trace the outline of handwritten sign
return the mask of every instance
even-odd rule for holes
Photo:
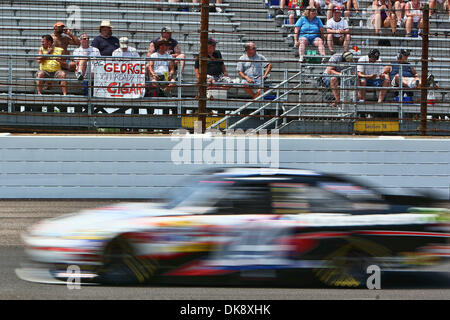
[[[98,60],[93,61],[94,67],[94,97],[113,98],[124,98],[135,99],[144,97],[145,93],[145,62],[137,61],[117,61],[119,60],[103,61]]]

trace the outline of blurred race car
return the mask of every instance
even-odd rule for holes
[[[31,260],[44,263],[51,277],[62,282],[77,276],[83,283],[115,284],[164,283],[174,282],[193,283],[217,281],[228,284],[270,282],[290,284],[309,279],[311,274],[326,285],[341,287],[358,287],[366,284],[368,266],[375,265],[384,270],[414,267],[439,263],[450,256],[450,238],[449,210],[444,208],[415,207],[391,197],[387,199],[374,189],[345,178],[307,170],[246,168],[228,168],[214,171],[206,178],[200,179],[163,203],[122,203],[112,206],[84,211],[43,221],[31,227],[23,236],[28,256]],[[22,279],[38,281],[30,269],[17,269],[17,273]],[[76,265],[80,272],[76,273],[67,271]]]

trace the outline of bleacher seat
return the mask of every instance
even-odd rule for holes
[[[190,3],[153,2],[141,0],[111,0],[106,7],[104,1],[94,0],[51,0],[33,2],[17,0],[1,2],[2,15],[0,19],[0,53],[35,54],[40,46],[40,37],[44,34],[52,32],[53,23],[60,20],[67,21],[71,14],[66,9],[70,6],[77,6],[81,9],[80,28],[73,31],[79,35],[81,31],[86,31],[93,37],[98,34],[98,26],[101,20],[110,18],[115,36],[127,36],[142,56],[146,55],[149,41],[159,35],[162,26],[171,26],[174,30],[174,37],[178,40],[187,59],[183,79],[185,85],[182,89],[183,97],[195,97],[197,88],[193,85],[196,81],[193,70],[195,56],[199,51],[200,12],[176,11],[197,5]],[[280,83],[286,75],[293,75],[299,71],[298,59],[295,55],[297,49],[290,46],[291,38],[285,37],[292,26],[283,23],[278,28],[276,19],[267,17],[280,5],[277,0],[268,1],[267,7],[264,0],[247,0],[244,4],[238,0],[226,0],[222,7],[226,8],[225,14],[211,13],[209,20],[210,35],[220,42],[218,48],[222,53],[226,62],[227,69],[233,79],[237,76],[236,70],[237,59],[243,54],[243,44],[248,41],[255,42],[260,53],[273,62],[271,77],[272,83]],[[429,66],[441,86],[448,87],[450,83],[447,69],[441,67],[450,62],[447,52],[450,45],[450,23],[447,16],[431,19],[430,57],[435,59]],[[404,38],[404,28],[399,28],[398,37],[385,37],[386,33],[382,37],[390,41],[391,46],[381,47],[383,62],[394,62],[397,51],[406,47],[412,51],[411,61],[418,62],[420,58],[421,42],[419,38]],[[13,63],[15,81],[14,92],[22,94],[34,94],[33,80],[16,80],[33,78],[34,73],[38,66],[34,57],[24,57]],[[361,18],[350,17],[352,36],[351,45],[357,45],[361,53],[366,54],[372,47],[379,47],[377,38],[372,29],[367,28],[367,23],[360,23]],[[312,90],[304,90],[302,97],[306,103],[322,103],[322,97],[315,87],[314,79],[303,79],[303,86]],[[242,89],[229,91],[228,98],[246,98]],[[0,69],[4,80],[9,67],[7,59],[1,58]],[[298,90],[288,94],[287,102],[292,103],[298,102]],[[325,67],[321,65],[310,66],[310,72],[321,73]],[[371,2],[367,0],[360,0],[360,9],[367,8]],[[172,11],[159,11],[158,6],[171,7]],[[0,93],[6,93],[8,89],[0,86]],[[72,90],[70,94],[79,94],[79,90]],[[299,80],[295,80],[289,85],[297,85]]]

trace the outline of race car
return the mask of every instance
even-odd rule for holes
[[[367,268],[374,265],[383,270],[415,267],[443,262],[450,256],[450,238],[449,210],[445,208],[415,206],[430,203],[416,198],[413,206],[393,197],[386,197],[372,188],[344,177],[307,170],[255,168],[223,168],[204,175],[162,203],[147,202],[126,203],[74,213],[43,221],[31,227],[23,236],[27,255],[32,260],[43,264],[52,278],[62,283],[76,276],[82,283],[110,285],[160,283],[221,283],[226,284],[291,283],[311,279],[310,274],[326,285],[338,287],[360,287],[366,284]],[[26,280],[34,280],[31,270],[16,269],[19,277]],[[67,271],[77,267],[77,273]]]

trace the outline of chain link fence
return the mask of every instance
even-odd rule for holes
[[[245,2],[230,0],[179,2],[116,0],[106,2],[82,0],[63,1],[59,0],[33,1],[1,1],[0,32],[0,127],[2,131],[114,133],[122,132],[169,132],[182,128],[194,130],[195,120],[203,121],[202,129],[247,130],[279,129],[280,133],[349,134],[449,135],[450,127],[449,66],[450,22],[447,4],[417,2],[352,0],[344,3],[315,1],[287,1],[249,0]]]

